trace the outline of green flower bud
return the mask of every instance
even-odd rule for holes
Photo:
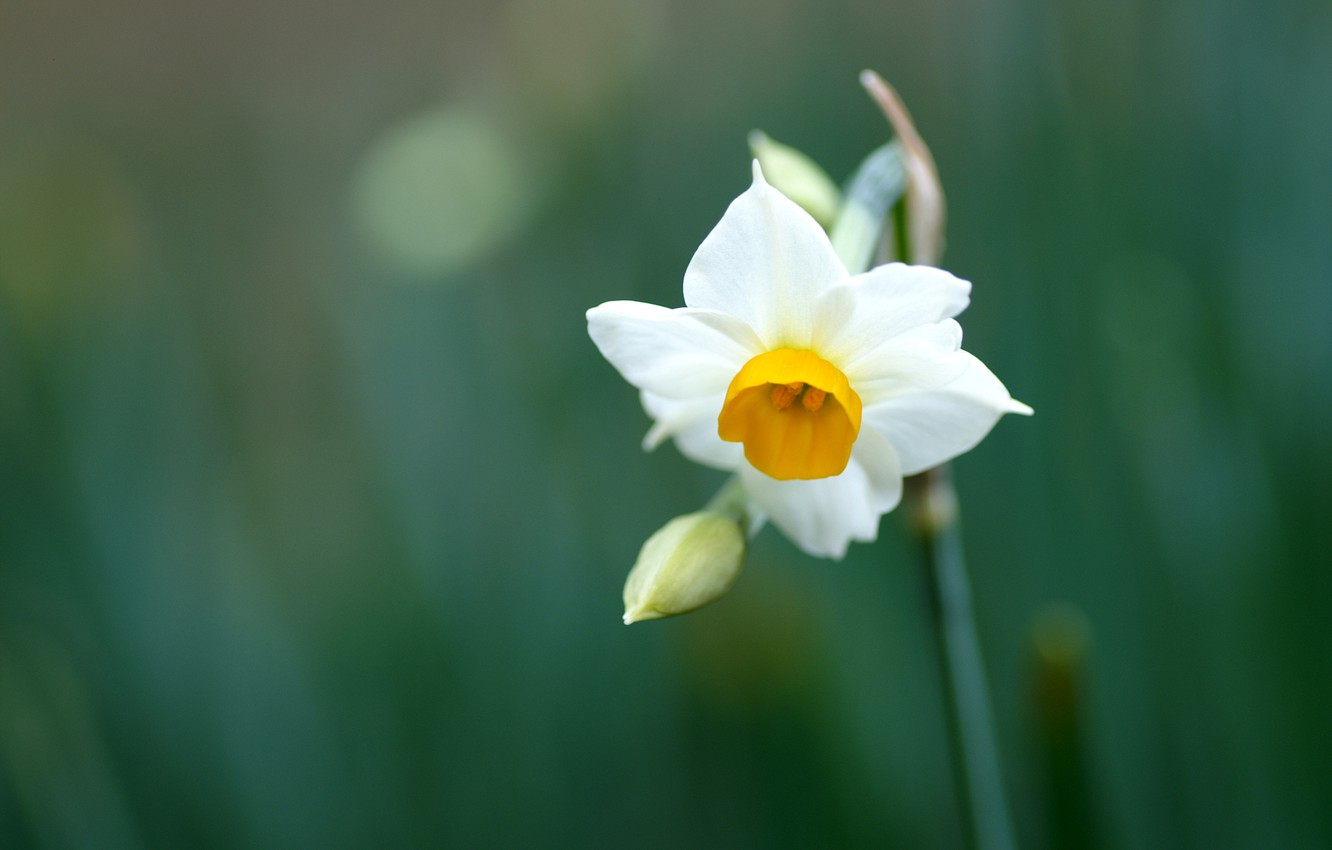
[[[836,220],[841,203],[841,191],[823,169],[802,152],[773,140],[760,131],[755,130],[748,136],[752,155],[758,160],[766,181],[805,210],[827,229]]]
[[[711,511],[701,511],[672,519],[645,542],[624,586],[625,624],[687,613],[718,599],[730,589],[742,570],[746,545],[745,535],[736,519]]]

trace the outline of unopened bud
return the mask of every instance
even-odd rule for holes
[[[801,207],[827,229],[836,220],[841,204],[841,193],[837,186],[821,167],[801,151],[773,140],[761,131],[755,130],[749,135],[749,143],[752,154],[758,161],[767,182]]]
[[[743,566],[746,545],[744,533],[735,519],[716,512],[701,511],[672,519],[645,542],[624,586],[625,624],[687,613],[715,601],[727,592],[737,579]]]

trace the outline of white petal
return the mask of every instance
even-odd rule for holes
[[[710,467],[726,470],[737,470],[743,462],[743,444],[723,441],[718,434],[717,420],[724,401],[724,392],[700,398],[684,400],[670,399],[644,392],[642,398],[644,409],[657,421],[644,439],[644,449],[651,451],[667,438],[673,438],[682,454],[694,461]]]
[[[588,311],[589,334],[603,355],[627,381],[642,390],[667,398],[689,399],[722,394],[740,368],[763,348],[754,334],[742,321],[715,311],[684,308],[672,309],[631,301],[606,302]]]
[[[882,342],[855,360],[852,365],[844,368],[851,385],[861,397],[862,403],[868,406],[911,391],[938,389],[954,381],[970,368],[971,358],[959,351],[963,332],[954,319],[946,319],[937,323],[918,326]]]
[[[932,325],[958,315],[969,303],[970,283],[940,269],[894,263],[875,268],[825,292],[819,301],[813,346],[825,357],[848,369],[859,359],[899,335],[922,325]]]
[[[862,428],[872,428],[883,434],[892,445],[901,461],[903,475],[912,475],[937,466],[973,448],[991,429],[1004,413],[1031,414],[1031,408],[1011,398],[1003,384],[982,362],[966,352],[957,352],[965,368],[958,378],[936,390],[918,390],[905,392],[864,408]]]
[[[684,274],[684,297],[687,305],[726,313],[745,321],[768,347],[809,347],[817,300],[828,288],[849,278],[823,230],[809,214],[766,183],[756,160],[753,185],[730,205],[721,220],[703,241]]]
[[[785,535],[810,555],[842,559],[852,539],[871,543],[876,538],[880,516],[893,509],[901,498],[902,478],[898,459],[889,443],[871,429],[862,429],[847,469],[840,475],[825,479],[781,481],[770,478],[746,463],[740,469],[741,478],[751,499]]]

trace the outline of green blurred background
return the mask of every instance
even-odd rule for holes
[[[620,584],[643,539],[671,516],[696,509],[723,480],[667,448],[640,453],[647,417],[586,337],[583,310],[613,297],[679,305],[682,272],[695,247],[749,180],[745,134],[756,127],[811,154],[840,180],[888,131],[855,79],[868,66],[897,84],[934,151],[951,205],[947,267],[975,283],[966,341],[1038,415],[1006,421],[955,469],[1013,811],[1025,847],[1332,847],[1332,383],[1332,5],[1323,0],[818,2],[550,0],[355,3],[18,0],[0,5],[0,848],[711,847],[961,846],[921,573],[896,514],[841,564],[812,560],[766,529],[730,597],[690,618],[623,627]],[[1076,605],[1091,637],[1069,682],[1033,654],[1033,627],[1056,600]]]

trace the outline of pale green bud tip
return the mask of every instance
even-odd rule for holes
[[[761,131],[751,131],[748,139],[752,154],[759,162],[767,182],[804,209],[826,228],[836,219],[841,203],[841,191],[824,170],[805,154],[793,148],[773,140]]]
[[[719,513],[703,511],[674,518],[645,541],[624,586],[625,624],[687,613],[718,599],[727,592],[737,579],[743,566],[746,543],[743,532],[735,520]]]

